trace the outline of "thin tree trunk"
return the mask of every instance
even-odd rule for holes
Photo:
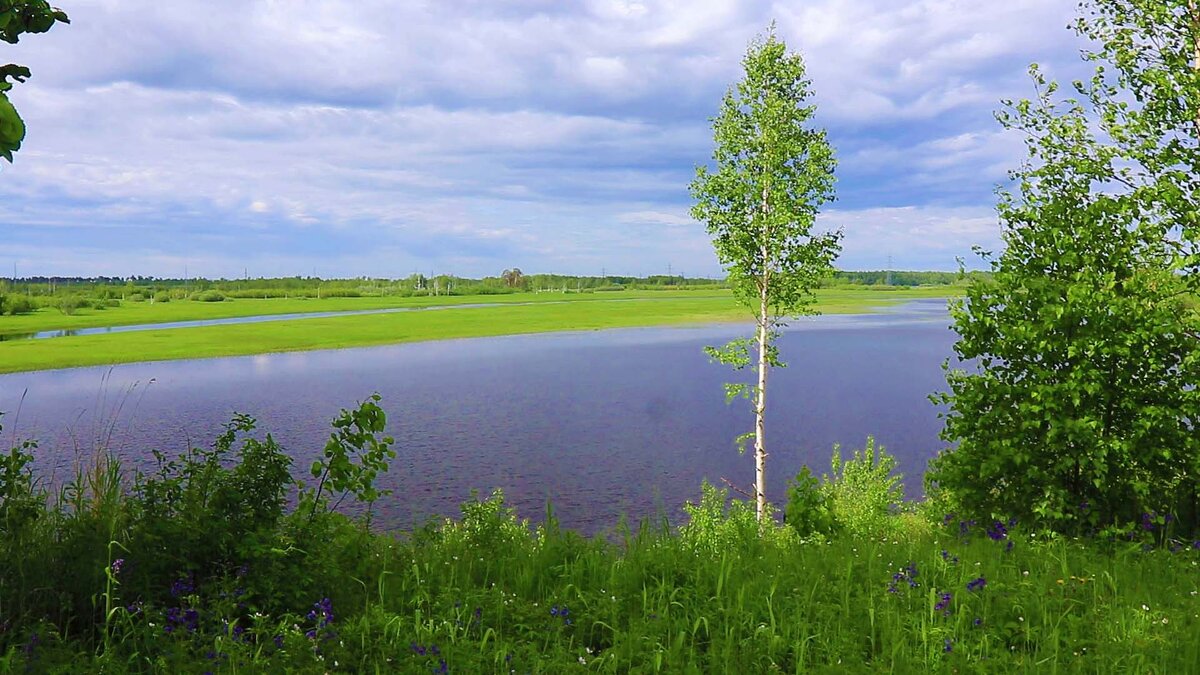
[[[765,424],[764,419],[768,361],[767,343],[768,337],[768,307],[767,276],[765,271],[763,281],[760,290],[760,316],[758,326],[758,384],[755,405],[756,424],[755,429],[756,497],[756,514],[761,523],[767,518],[767,504],[765,496],[765,466],[767,454],[765,448]]]
[[[768,185],[764,184],[761,197],[760,213],[763,220],[762,245],[762,267],[759,288],[760,303],[757,340],[758,344],[758,382],[755,401],[755,418],[756,514],[759,521],[764,522],[768,515],[765,493],[765,468],[767,453],[765,447],[765,406],[768,362],[768,327],[769,291],[771,268],[769,241],[769,220],[770,206]]]

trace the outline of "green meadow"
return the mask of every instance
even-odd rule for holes
[[[384,314],[327,317],[229,325],[163,329],[43,339],[12,339],[0,341],[0,373],[148,361],[229,356],[321,349],[334,349],[431,340],[626,327],[748,321],[749,315],[727,291],[695,290],[691,291],[628,291],[609,293],[524,293],[498,296],[382,297],[309,299],[299,298],[241,299],[212,302],[124,303],[104,310],[82,309],[68,316],[47,306],[27,315],[0,316],[0,336],[14,336],[43,331],[294,313],[407,308],[449,307],[445,309]],[[823,289],[817,292],[819,310],[826,313],[866,312],[911,299],[943,297],[956,291],[952,286],[874,289]],[[453,307],[481,303],[496,303],[486,307]]]

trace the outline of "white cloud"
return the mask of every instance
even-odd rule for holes
[[[778,34],[805,55],[819,106],[818,119],[839,146],[839,216],[873,235],[859,240],[848,226],[846,264],[870,259],[869,245],[892,247],[897,261],[916,267],[976,236],[987,241],[992,186],[1021,156],[1020,139],[999,130],[990,116],[1000,98],[1029,94],[1024,66],[1034,59],[1070,71],[1075,44],[1064,27],[1073,10],[1073,0],[1015,0],[1005,4],[965,0],[808,0],[804,3],[724,0],[590,0],[584,4],[536,0],[395,3],[382,0],[178,0],[76,0],[69,9],[74,23],[25,39],[10,51],[13,61],[30,65],[35,76],[12,93],[30,128],[24,148],[0,176],[0,227],[30,269],[79,263],[89,255],[126,272],[164,273],[181,258],[240,270],[239,258],[285,269],[320,257],[346,265],[339,274],[382,273],[400,265],[455,264],[460,273],[495,273],[497,265],[556,271],[619,266],[717,268],[702,228],[687,216],[687,183],[713,147],[708,124],[725,89],[738,78],[747,42],[776,18]]]
[[[844,235],[841,265],[853,269],[884,267],[889,256],[902,267],[913,267],[912,261],[919,261],[921,269],[955,270],[957,258],[961,258],[970,266],[979,266],[971,249],[976,245],[993,250],[1000,245],[1000,228],[995,212],[989,207],[964,207],[909,206],[905,207],[866,209],[853,211],[830,210],[819,216],[818,227],[843,229]]]
[[[644,225],[654,225],[672,227],[688,226],[697,227],[702,227],[689,216],[683,213],[655,210],[644,210],[618,214],[617,219],[621,223]]]

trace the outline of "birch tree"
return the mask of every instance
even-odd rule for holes
[[[743,60],[745,77],[728,90],[713,121],[715,147],[712,158],[715,168],[699,166],[690,190],[695,200],[691,215],[706,226],[720,263],[726,268],[733,294],[755,316],[755,336],[732,341],[723,347],[705,349],[714,359],[740,370],[750,367],[756,382],[726,384],[728,398],[750,398],[755,416],[754,430],[737,439],[743,452],[750,438],[754,439],[756,513],[760,520],[769,516],[765,494],[767,380],[770,368],[782,366],[775,343],[787,317],[816,313],[813,292],[822,278],[832,273],[832,264],[840,250],[841,232],[814,233],[815,220],[821,206],[834,198],[835,156],[823,130],[812,127],[815,108],[802,57],[776,37],[773,26],[764,38],[753,40]]]

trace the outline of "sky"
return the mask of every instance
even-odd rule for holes
[[[721,276],[705,226],[691,219],[688,184],[713,151],[711,123],[724,92],[741,77],[746,46],[774,20],[777,36],[805,59],[821,126],[838,154],[837,200],[821,210],[817,229],[844,231],[842,269],[954,269],[958,257],[979,268],[971,247],[1000,248],[994,191],[1025,156],[1020,133],[1003,131],[993,117],[1002,100],[1032,96],[1028,65],[1037,61],[1050,76],[1067,81],[1088,73],[1078,54],[1083,44],[1067,27],[1075,13],[1076,0],[792,0],[785,2],[738,0],[57,0],[73,22],[0,48],[0,61],[28,65],[34,76],[9,93],[29,129],[12,166],[0,160],[0,275],[70,275],[403,277],[415,272],[479,277],[515,267],[531,273]]]

